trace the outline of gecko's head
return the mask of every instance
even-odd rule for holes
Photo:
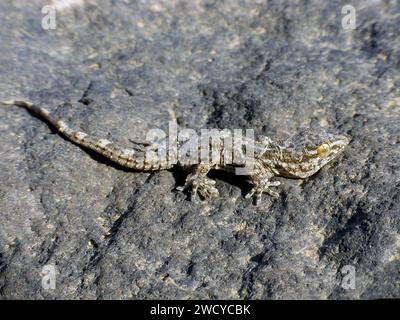
[[[294,136],[288,141],[289,145],[287,147],[292,147],[297,155],[300,162],[300,171],[297,175],[301,177],[309,176],[315,173],[325,165],[339,156],[350,142],[350,138],[344,135],[340,135],[329,133],[323,130],[313,130],[307,129]]]

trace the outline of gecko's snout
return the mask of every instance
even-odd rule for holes
[[[345,150],[347,146],[350,142],[350,137],[345,135],[332,135],[329,142],[323,144],[317,148],[317,154],[323,158],[325,158],[324,162],[326,162],[326,163],[335,158]]]
[[[350,142],[351,138],[349,136],[343,135],[339,135],[335,137],[335,139],[332,144],[333,146],[337,146],[342,149],[346,147]]]

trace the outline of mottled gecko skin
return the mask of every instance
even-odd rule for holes
[[[348,144],[350,140],[347,136],[330,134],[322,130],[303,130],[286,141],[282,142],[275,142],[267,137],[262,137],[254,142],[254,166],[248,174],[253,187],[246,197],[247,198],[254,196],[257,204],[263,192],[278,198],[278,193],[269,188],[278,186],[280,182],[270,180],[275,176],[304,179],[314,174],[331,161],[337,158],[343,151]],[[51,115],[49,111],[30,102],[12,100],[0,102],[4,105],[14,105],[25,108],[39,116],[50,124],[61,134],[76,144],[92,150],[121,166],[141,171],[152,171],[167,170],[176,167],[187,168],[192,171],[186,179],[185,185],[177,189],[182,190],[192,187],[192,200],[196,199],[197,192],[204,198],[217,197],[219,193],[215,186],[215,181],[207,177],[208,172],[212,169],[231,171],[236,167],[243,166],[243,162],[239,164],[234,163],[228,164],[221,162],[192,165],[178,160],[178,164],[171,164],[166,161],[155,158],[146,158],[145,153],[140,155],[135,150],[122,148],[105,139],[94,139],[84,132],[73,130],[64,122]],[[222,145],[218,151],[221,155],[224,151]]]

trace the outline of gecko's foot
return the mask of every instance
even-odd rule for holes
[[[263,193],[266,193],[275,198],[279,198],[279,193],[276,192],[269,188],[272,186],[279,186],[280,182],[279,181],[275,181],[271,182],[268,181],[267,183],[262,183],[253,187],[248,194],[246,194],[245,198],[249,198],[254,196],[255,203],[258,204],[260,200]]]
[[[207,199],[214,198],[219,196],[219,192],[217,188],[215,188],[215,181],[205,176],[190,175],[186,180],[185,185],[177,188],[177,190],[182,191],[192,186],[191,197],[191,201],[196,202],[197,200],[197,194],[199,194],[202,198]]]

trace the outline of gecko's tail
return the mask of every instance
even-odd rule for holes
[[[30,108],[33,106],[33,103],[29,102],[30,101],[16,100],[6,100],[4,101],[0,101],[0,104],[4,105],[9,106],[13,105],[21,107]]]
[[[23,100],[17,100],[9,99],[11,100],[1,101],[0,100],[0,104],[7,106],[11,106],[12,105],[24,108],[38,115],[53,126],[58,130],[62,132],[62,126],[65,124],[54,117],[53,117],[47,109],[40,107],[29,101]]]
[[[125,167],[145,171],[154,171],[172,168],[169,164],[160,161],[156,161],[150,158],[146,160],[145,155],[139,157],[134,150],[120,148],[109,141],[105,139],[97,139],[91,138],[88,134],[71,128],[63,121],[55,117],[46,109],[28,101],[20,100],[13,100],[12,99],[5,101],[0,101],[0,104],[8,106],[14,105],[20,107],[22,107],[35,114],[55,128],[59,133],[78,145],[92,150],[102,155],[108,159]]]
[[[37,110],[33,110],[31,109],[35,109],[35,105],[31,102],[30,101],[18,100],[3,100],[5,101],[0,101],[0,105],[9,106],[15,106],[27,109],[33,111],[37,113]]]

